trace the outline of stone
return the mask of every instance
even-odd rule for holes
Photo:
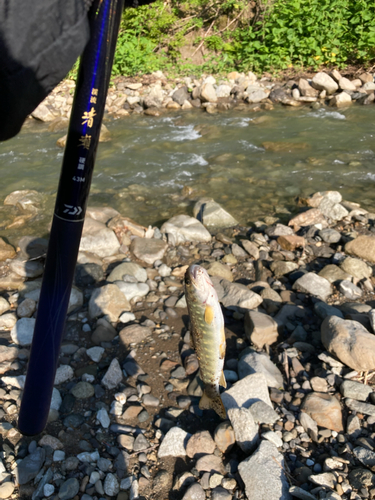
[[[39,446],[49,446],[54,450],[60,450],[64,448],[64,446],[62,442],[57,438],[53,436],[46,434],[38,441]]]
[[[359,447],[357,447],[353,449],[353,453],[356,459],[360,461],[361,463],[367,467],[371,467],[375,466],[375,452],[363,447],[357,446]]]
[[[240,358],[238,365],[238,374],[241,379],[251,374],[262,373],[265,377],[268,387],[283,388],[283,377],[280,371],[265,353],[258,353],[254,351],[248,353]]]
[[[168,246],[167,243],[160,239],[152,238],[143,238],[136,237],[132,241],[130,249],[136,258],[148,264],[152,264],[156,261],[162,259]]]
[[[146,270],[138,264],[133,262],[123,262],[114,268],[111,272],[107,278],[107,282],[114,282],[123,279],[123,276],[127,275],[134,276],[138,282],[144,283],[148,279]]]
[[[247,240],[241,240],[242,245],[248,254],[256,260],[260,259],[259,258],[259,250],[257,246],[254,242]]]
[[[208,431],[199,431],[191,436],[186,446],[186,454],[191,458],[196,458],[204,454],[212,454],[214,451],[216,446],[214,441]]]
[[[16,347],[9,346],[9,347],[1,345],[0,346],[0,363],[4,362],[5,361],[13,361],[17,358],[19,353],[19,349]]]
[[[249,375],[235,383],[231,387],[221,394],[221,397],[224,405],[227,410],[231,408],[242,408],[240,407],[248,408],[255,402],[261,400],[268,404],[272,409],[272,404],[269,395],[267,383],[266,379],[263,373],[255,373],[250,375]]]
[[[105,478],[104,485],[103,484],[105,494],[112,497],[118,494],[120,490],[120,486],[117,478],[116,475],[112,474],[113,473],[108,473]]]
[[[181,456],[181,457],[186,456],[186,446],[191,434],[189,434],[178,427],[172,427],[167,433],[164,438],[159,448],[158,453],[158,457],[160,458],[168,456],[178,457]]]
[[[284,261],[275,261],[271,263],[270,268],[271,270],[274,274],[276,278],[286,275],[294,271],[299,267],[297,263]]]
[[[332,294],[332,289],[331,285],[328,280],[319,276],[312,272],[310,272],[305,274],[301,277],[297,279],[293,285],[293,290],[298,290],[304,293],[307,293],[319,298],[324,301]]]
[[[129,451],[133,451],[134,443],[135,439],[133,436],[125,434],[121,434],[117,437],[118,444],[122,447]]]
[[[249,93],[248,94],[247,101],[250,103],[258,103],[267,98],[269,94],[269,92],[265,92],[263,89],[259,89],[259,90],[252,91]]]
[[[316,97],[319,95],[319,91],[311,86],[309,82],[306,79],[300,78],[298,82],[298,87],[302,96],[307,97]]]
[[[188,88],[185,86],[179,88],[173,92],[172,97],[173,101],[177,103],[181,106],[183,105],[185,101],[189,98]]]
[[[313,391],[318,392],[327,392],[328,388],[328,387],[326,379],[319,377],[312,377],[310,380],[311,388],[312,386]]]
[[[230,421],[224,421],[217,426],[214,433],[214,438],[216,445],[221,452],[224,453],[228,452],[232,448],[236,441],[234,432],[233,428],[229,422]]]
[[[291,486],[289,489],[289,493],[294,497],[298,498],[302,500],[316,500],[316,497],[307,491],[300,487],[296,486]]]
[[[239,446],[245,453],[250,454],[255,448],[258,442],[259,437],[258,434],[258,426],[255,422],[252,414],[250,410],[246,408],[232,408],[228,410],[228,415],[234,431],[236,441]]]
[[[115,284],[109,284],[94,290],[89,301],[89,315],[90,319],[94,319],[105,314],[109,319],[109,321],[114,322],[118,321],[119,316],[125,311],[130,311],[131,309],[128,301],[124,295]]]
[[[195,466],[198,471],[215,472],[222,474],[225,474],[225,469],[221,457],[214,455],[205,455],[198,459]]]
[[[249,457],[239,464],[238,469],[240,475],[245,485],[245,491],[248,498],[254,500],[290,500],[289,486],[284,469],[284,457],[277,449],[275,445],[268,441],[262,441],[258,449]]]
[[[205,497],[205,492],[201,485],[198,483],[193,483],[193,484],[189,486],[181,500],[205,500],[206,496]]]
[[[350,320],[344,320],[335,316],[328,316],[323,322],[321,326],[321,339],[324,346],[328,352],[334,355],[343,363],[353,369],[359,371],[371,370],[375,368],[375,339],[374,335],[370,334],[362,324],[356,321]]]
[[[339,94],[335,95],[329,102],[329,106],[339,108],[346,107],[352,104],[352,99],[350,95],[346,92],[344,91]]]
[[[330,489],[334,489],[337,483],[337,481],[336,477],[333,473],[329,472],[325,472],[325,473],[313,475],[310,475],[308,479],[315,484],[316,484],[320,486],[324,486]]]
[[[24,317],[28,318],[32,316],[36,309],[36,303],[33,299],[28,298],[24,300],[23,300],[17,308],[17,316],[20,318],[24,318]]]
[[[338,86],[337,84],[330,76],[323,72],[319,72],[314,75],[314,76],[312,80],[312,87],[318,90],[325,90],[328,95],[333,94],[338,90]]]
[[[300,227],[311,226],[317,224],[323,224],[327,225],[324,217],[321,211],[317,208],[313,208],[297,215],[290,220],[288,224],[289,226],[293,226],[296,232]]]
[[[70,478],[65,481],[64,481],[60,487],[58,495],[59,500],[70,500],[74,498],[77,494],[79,491],[80,484],[77,478]]]
[[[375,405],[367,403],[363,403],[358,401],[354,399],[347,398],[346,400],[345,398],[345,405],[350,409],[356,412],[375,417]]]
[[[203,84],[200,89],[200,97],[203,102],[217,103],[217,97],[215,89],[212,84],[208,82]]]
[[[95,392],[94,388],[90,383],[82,381],[80,381],[70,390],[71,394],[78,399],[86,399],[91,397],[94,396]]]
[[[232,283],[225,279],[216,277],[213,277],[212,281],[214,285],[215,289],[218,294],[219,301],[227,308],[239,312],[245,312],[249,309],[254,309],[262,303],[262,298],[257,294],[250,290],[244,285],[236,283]]]
[[[5,261],[5,260],[14,258],[16,255],[16,253],[12,245],[9,244],[5,242],[3,238],[0,237],[0,261]]]
[[[122,344],[127,345],[132,344],[130,343],[138,344],[142,342],[147,338],[151,336],[152,332],[150,328],[145,326],[142,326],[138,324],[135,324],[124,327],[119,333],[120,340]]]
[[[298,248],[304,248],[306,243],[305,238],[292,234],[290,235],[282,235],[278,237],[277,241],[283,250],[292,251],[296,250]]]
[[[357,439],[360,435],[362,431],[361,428],[361,423],[359,419],[356,415],[350,414],[352,415],[348,415],[347,422],[346,431],[349,436],[352,440]]]
[[[348,398],[354,399],[360,401],[366,401],[369,395],[373,392],[371,387],[367,385],[355,381],[349,380],[344,380],[340,387],[340,391],[343,397]]]
[[[120,365],[117,358],[113,358],[110,365],[107,371],[101,381],[101,383],[107,390],[111,390],[117,387],[122,381],[123,375]]]
[[[272,443],[278,448],[283,446],[283,442],[282,440],[276,432],[270,431],[265,432],[267,433],[262,434],[262,436],[261,437],[266,439]]]
[[[16,481],[20,486],[27,483],[31,480],[35,478],[42,467],[45,459],[45,450],[42,448],[36,448],[36,450],[25,458],[19,462],[14,470]]]
[[[25,261],[22,259],[14,259],[9,266],[11,270],[17,274],[22,277],[29,278],[35,278],[42,275],[44,268],[43,264],[39,261]]]
[[[348,473],[349,484],[353,487],[358,490],[369,487],[374,486],[375,478],[373,473],[367,469],[361,468],[356,468],[352,470]]]
[[[35,325],[35,318],[20,318],[12,329],[10,334],[13,342],[22,346],[28,346],[31,344],[33,336]]]
[[[343,431],[342,414],[340,404],[338,400],[335,397],[328,394],[320,393],[310,393],[305,398],[301,407],[301,409],[309,415],[319,426],[339,432]]]
[[[74,372],[71,366],[67,365],[61,365],[61,366],[57,368],[54,383],[54,385],[59,385],[68,381],[74,378]]]
[[[238,221],[227,212],[221,205],[216,202],[211,198],[202,198],[197,201],[193,209],[193,215],[208,228],[216,230],[231,227],[238,225]]]
[[[282,300],[280,296],[276,291],[271,288],[265,288],[260,291],[260,295],[263,300],[262,304],[267,313],[271,314],[277,312],[282,304]]]
[[[327,228],[320,230],[318,234],[322,239],[322,240],[327,243],[332,244],[338,243],[341,239],[341,234],[340,232],[330,228]]]
[[[375,263],[375,237],[369,236],[364,236],[362,235],[349,242],[345,246],[345,253],[352,255],[367,261],[371,263]]]
[[[333,264],[326,265],[317,275],[329,281],[329,283],[335,284],[336,283],[343,280],[347,280],[351,276],[345,272],[337,266]]]
[[[260,424],[273,424],[279,419],[279,415],[267,404],[263,401],[257,401],[251,405],[249,409],[252,414],[255,423]]]
[[[185,215],[178,215],[173,217],[163,224],[160,230],[162,233],[167,235],[169,243],[174,246],[188,242],[202,242],[206,243],[211,241],[211,236],[207,229],[196,218]]]
[[[361,280],[366,278],[370,278],[372,274],[372,268],[365,263],[361,260],[355,258],[347,257],[340,265],[341,269],[342,269],[347,273],[352,276]]]
[[[343,314],[340,309],[337,308],[329,305],[324,302],[319,302],[314,303],[314,310],[317,315],[323,320],[328,316],[338,316],[338,317],[343,319]]]
[[[233,281],[233,276],[231,271],[229,267],[217,261],[213,261],[209,266],[207,270],[208,274],[211,276],[218,276],[227,280],[231,282]]]
[[[37,106],[31,114],[31,116],[35,119],[39,121],[46,122],[50,122],[54,120],[55,120],[55,115],[54,115],[43,101]]]
[[[272,317],[256,311],[246,311],[244,321],[245,333],[249,341],[254,344],[257,348],[261,349],[265,345],[271,345],[278,340],[278,325]]]
[[[348,280],[344,280],[339,283],[338,288],[341,293],[347,298],[351,300],[355,300],[361,298],[361,297],[363,293],[361,289]]]
[[[81,252],[89,252],[97,255],[102,258],[110,256],[119,252],[120,244],[114,232],[101,222],[86,216],[79,248]]]
[[[15,325],[17,321],[17,316],[13,313],[7,313],[0,316],[0,330],[7,330],[12,329]]]
[[[96,346],[86,350],[86,354],[90,359],[96,363],[99,363],[105,351],[106,350],[102,347]]]

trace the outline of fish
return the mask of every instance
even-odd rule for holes
[[[204,391],[199,403],[199,409],[213,409],[221,418],[226,419],[226,411],[220,396],[219,386],[226,388],[226,382],[223,370],[226,347],[224,320],[217,294],[212,282],[206,270],[201,266],[194,264],[189,267],[185,274],[185,295],[191,324],[192,342],[198,359],[200,370],[200,377],[204,385]]]

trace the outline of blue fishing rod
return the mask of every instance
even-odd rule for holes
[[[23,435],[35,435],[43,431],[47,423],[61,343],[65,327],[66,318],[86,209],[101,127],[124,0],[94,0],[88,15],[90,26],[90,39],[81,58],[63,162],[59,183],[36,320],[24,390],[19,414],[18,427]]]

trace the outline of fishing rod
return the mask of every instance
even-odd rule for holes
[[[65,327],[66,318],[86,209],[101,127],[124,0],[94,0],[88,15],[90,26],[90,39],[81,58],[63,162],[60,177],[46,260],[33,338],[18,423],[19,431],[25,435],[35,435],[40,433],[47,423],[61,343]]]

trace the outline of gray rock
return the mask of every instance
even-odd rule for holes
[[[196,218],[185,215],[179,215],[173,217],[163,224],[160,230],[162,233],[167,235],[170,244],[175,246],[187,242],[211,242],[211,235],[203,225]]]
[[[363,447],[357,447],[353,449],[353,453],[356,458],[364,465],[367,467],[373,467],[375,464],[375,452]]]
[[[43,264],[39,261],[27,261],[20,259],[14,259],[9,266],[11,270],[17,274],[22,277],[29,278],[35,278],[42,275],[44,268]]]
[[[61,365],[56,371],[55,382],[54,380],[54,385],[58,385],[68,381],[69,380],[71,380],[74,376],[74,372],[71,366],[67,365]]]
[[[70,478],[64,482],[61,486],[59,490],[58,498],[61,500],[70,500],[74,498],[77,494],[79,491],[79,482],[77,478]]]
[[[375,368],[375,339],[374,335],[369,333],[362,324],[356,321],[339,319],[337,316],[329,316],[323,322],[321,326],[321,340],[328,352],[334,355],[343,363],[355,370],[360,371],[370,370]]]
[[[238,221],[233,217],[226,211],[216,202],[211,198],[203,198],[197,201],[193,209],[193,213],[195,217],[207,227],[217,230],[238,225]]]
[[[101,383],[106,389],[111,390],[118,386],[122,382],[123,374],[120,365],[117,359],[115,357],[111,362],[106,373],[101,381]]]
[[[35,311],[36,309],[36,303],[34,300],[30,299],[25,299],[17,308],[17,316],[20,318],[27,317],[31,317]]]
[[[266,402],[272,409],[272,404],[269,396],[267,382],[263,373],[253,373],[255,374],[249,375],[235,383],[231,388],[222,393],[221,397],[224,405],[227,410],[231,408],[242,408],[240,407],[248,408],[255,402],[260,400]]]
[[[350,275],[361,280],[365,278],[370,278],[372,274],[372,268],[366,264],[366,263],[359,259],[348,257],[339,265],[343,270]]]
[[[134,442],[134,451],[140,451],[148,449],[150,447],[150,443],[148,441],[141,432],[136,438]]]
[[[218,486],[213,489],[212,490],[211,495],[211,499],[214,500],[231,500],[232,498],[232,494],[226,489],[220,486]]]
[[[272,345],[278,339],[278,325],[272,317],[255,311],[248,311],[245,313],[244,326],[246,335],[249,341],[253,343],[256,347],[261,349],[265,345]]]
[[[311,416],[304,412],[299,413],[299,418],[300,422],[304,429],[306,431],[313,441],[317,442],[318,440],[318,426],[314,419]]]
[[[340,391],[343,397],[352,399],[360,401],[366,401],[369,395],[369,394],[373,392],[371,387],[355,381],[349,380],[344,380],[340,387]]]
[[[360,402],[354,399],[347,398],[346,400],[345,398],[345,405],[350,409],[355,411],[366,415],[375,416],[375,405],[374,405],[367,403]]]
[[[136,237],[132,241],[130,248],[131,252],[134,254],[136,258],[148,264],[153,264],[157,260],[162,259],[168,246],[167,243],[160,239],[152,238],[141,238]]]
[[[138,282],[145,283],[147,280],[147,274],[146,270],[137,263],[129,262],[124,262],[115,267],[110,274],[107,279],[108,282],[113,282],[118,281],[123,279],[123,276],[127,275],[134,276]]]
[[[340,309],[334,307],[329,305],[324,302],[316,302],[314,305],[314,310],[315,312],[320,318],[324,320],[327,316],[337,316],[342,319],[344,318],[343,314]]]
[[[111,322],[116,322],[121,314],[125,311],[130,311],[131,309],[128,301],[124,295],[115,284],[109,284],[95,290],[92,294],[89,303],[89,315],[91,319],[93,319],[105,314]]]
[[[213,277],[212,280],[213,284],[218,295],[219,300],[226,308],[240,312],[245,312],[250,309],[254,309],[262,303],[262,298],[257,294],[248,289],[245,285],[229,282],[228,280],[217,277]]]
[[[120,340],[124,345],[128,345],[132,343],[136,344],[140,343],[146,339],[147,337],[151,336],[152,332],[150,328],[136,324],[135,324],[124,327],[119,333]]]
[[[206,496],[205,497],[205,492],[202,487],[199,483],[195,483],[190,486],[189,486],[182,499],[183,500],[205,500]]]
[[[375,478],[373,473],[366,469],[360,468],[356,468],[351,471],[348,476],[349,484],[356,489],[359,490],[362,488],[365,488],[373,486],[375,482]]]
[[[342,270],[341,268],[333,264],[328,264],[330,265],[325,266],[319,273],[318,275],[328,280],[329,282],[334,284],[340,281],[350,279],[350,275]]]
[[[315,484],[327,487],[331,489],[334,489],[337,483],[337,481],[336,477],[333,473],[327,472],[323,473],[314,475],[310,475],[308,479]]]
[[[15,475],[17,483],[21,485],[25,484],[31,480],[36,477],[42,467],[45,460],[45,450],[42,448],[37,448],[35,451],[26,457],[18,463],[15,469]]]
[[[89,217],[85,218],[82,236],[80,244],[80,251],[89,252],[97,255],[102,258],[113,255],[119,251],[120,244],[114,232],[104,224]]]
[[[107,429],[109,427],[110,423],[110,419],[108,415],[107,411],[105,408],[101,408],[97,413],[96,417],[98,421],[99,421],[103,428]]]
[[[172,97],[173,101],[177,103],[181,106],[183,105],[185,101],[189,98],[189,94],[186,86],[184,86],[179,88],[173,92]]]
[[[278,448],[283,446],[283,442],[282,440],[276,432],[270,431],[265,432],[267,433],[262,434],[262,436],[261,437],[266,439],[272,443]]]
[[[259,440],[258,431],[258,425],[254,421],[252,413],[247,408],[232,408],[228,410],[228,416],[232,425],[235,435],[236,442],[245,453],[250,454],[255,448]]]
[[[254,419],[254,422],[258,424],[272,424],[276,422],[280,418],[278,414],[267,404],[263,401],[257,401],[251,405],[249,409]]]
[[[297,263],[284,261],[275,261],[271,263],[270,268],[273,273],[274,273],[275,277],[280,277],[288,274],[294,271],[300,267]]]
[[[352,414],[350,415],[349,415],[347,419],[346,430],[347,433],[352,440],[357,439],[360,435],[362,430],[361,429],[361,423],[359,419],[356,415]]]
[[[212,84],[208,82],[202,85],[200,91],[200,96],[202,101],[205,102],[216,103],[217,101],[217,97],[216,92]]]
[[[241,358],[238,364],[238,374],[241,379],[251,374],[258,373],[264,374],[268,387],[273,387],[278,388],[283,387],[283,377],[280,371],[276,366],[269,358],[266,354],[261,354],[254,352],[250,352]]]
[[[269,92],[266,92],[262,89],[258,89],[260,90],[250,92],[247,99],[249,103],[258,103],[267,98],[269,94]]]
[[[9,303],[5,298],[1,297],[0,298],[0,313],[1,315],[5,312],[9,310],[11,307]]]
[[[93,347],[86,350],[86,353],[89,358],[96,363],[99,363],[105,351],[106,350],[102,347],[96,346]]]
[[[91,397],[95,395],[95,390],[92,384],[88,383],[89,382],[80,381],[70,390],[71,394],[78,399],[86,399]]]
[[[171,456],[175,457],[182,456],[186,456],[186,446],[189,439],[191,435],[184,431],[178,427],[172,427],[167,433],[164,438],[159,448],[158,453],[158,457],[161,458],[167,456]]]
[[[326,91],[328,95],[333,94],[338,90],[338,86],[336,82],[328,75],[327,74],[322,72],[317,72],[314,76],[312,80],[312,87],[318,90],[324,90]]]
[[[294,497],[298,498],[302,500],[316,500],[316,497],[304,489],[297,486],[291,486],[289,490],[289,493]]]
[[[344,280],[339,283],[338,290],[347,298],[351,300],[355,300],[361,297],[362,295],[362,290],[358,287],[348,280]]]
[[[120,486],[117,478],[116,475],[112,474],[113,473],[108,473],[106,476],[104,483],[104,491],[106,495],[110,496],[114,496],[118,494],[120,490]]]
[[[310,272],[297,279],[293,285],[293,290],[298,290],[302,292],[310,294],[319,298],[324,301],[332,294],[332,288],[328,280],[319,276],[312,272]]]
[[[262,441],[256,452],[251,456],[239,464],[238,469],[245,486],[246,495],[253,500],[290,500],[291,496],[289,493],[289,485],[284,470],[284,460],[283,456],[277,449],[275,445],[267,441]]]
[[[22,346],[29,346],[32,341],[36,319],[32,318],[20,318],[12,329],[10,334],[13,342]]]
[[[341,238],[341,234],[340,232],[333,229],[327,228],[319,231],[319,235],[322,239],[325,242],[330,244],[332,243],[334,244],[339,242]]]

